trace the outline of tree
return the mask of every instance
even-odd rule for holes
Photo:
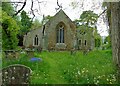
[[[21,27],[19,31],[18,37],[19,41],[18,45],[21,46],[23,46],[23,38],[26,33],[29,32],[32,25],[32,21],[31,20],[28,16],[26,12],[23,10],[21,13],[21,26],[19,27]]]
[[[111,39],[113,52],[113,57],[116,64],[120,65],[120,60],[119,62],[120,57],[118,56],[120,56],[119,51],[120,53],[119,49],[120,51],[119,38],[120,32],[119,34],[120,29],[119,31],[120,25],[119,27],[120,20],[119,22],[120,16],[119,17],[120,13],[119,11],[120,9],[119,5],[120,7],[120,2],[111,2],[113,3],[108,3],[107,7],[108,5],[108,9],[110,12],[109,16],[110,15],[109,17],[108,15],[109,25],[111,30],[111,34],[109,35],[111,35]]]
[[[98,35],[96,24],[98,17],[99,16],[92,11],[90,10],[88,11],[82,11],[84,12],[80,15],[80,19],[74,21],[76,25],[77,29],[79,26],[79,28],[83,28],[92,29],[94,33],[95,45],[96,49],[97,48],[101,46],[101,37],[99,33]]]
[[[7,13],[7,15],[11,16],[15,13],[14,10],[13,5],[12,7],[11,3],[2,3],[2,10]],[[8,2],[10,1],[8,0],[7,0]]]
[[[84,25],[91,27],[95,27],[95,23],[97,22],[98,17],[99,16],[92,11],[90,10],[88,11],[83,11],[83,12],[80,16],[80,22]]]
[[[107,2],[108,13],[107,11],[109,25],[110,27],[110,34],[112,46],[112,50],[113,58],[114,62],[118,69],[118,80],[120,76],[120,2],[109,2],[108,4]]]
[[[6,0],[2,1],[2,3],[4,7],[4,8],[10,5],[5,6],[6,4],[12,4],[13,7],[14,5],[14,14],[10,15],[13,17],[17,16],[20,12],[21,14],[21,11],[23,11],[26,5],[28,0],[19,1],[15,1]],[[47,1],[31,0],[30,0],[31,4],[30,5],[30,9],[29,13],[33,15],[32,20],[32,22],[35,17],[35,12],[37,12],[40,16],[39,12],[41,11],[40,5],[41,3],[45,5]],[[40,7],[37,9],[32,8],[34,7],[34,4],[35,6],[37,1],[37,5]],[[5,9],[7,10],[11,9],[9,8],[10,9]],[[20,6],[22,7],[19,7]],[[5,5],[4,5],[4,4],[5,4]]]
[[[21,24],[22,26],[20,30],[20,34],[23,35],[25,34],[30,30],[32,23],[31,19],[28,17],[27,13],[23,10],[21,13]]]
[[[19,16],[13,17],[12,16],[14,13],[14,9],[12,5],[10,4],[12,3],[2,3],[1,8],[2,6],[2,10],[0,10],[0,14],[2,14],[2,19],[0,20],[2,27],[1,26],[2,34],[2,46],[3,50],[12,49],[16,49],[17,47],[18,41],[17,36],[19,29],[19,27],[16,21],[18,17]],[[6,0],[8,1],[10,0]]]
[[[12,17],[8,16],[6,12],[2,11],[2,15],[3,15],[1,20],[0,21],[2,24],[2,46],[3,50],[12,49],[16,49],[17,47],[18,41],[17,36],[19,28],[16,22]]]
[[[90,10],[88,11],[83,11],[83,12],[80,16],[80,18],[75,20],[74,22],[78,28],[80,25],[85,26],[89,29],[90,28],[96,28],[97,30],[96,23],[98,18],[98,14],[94,13],[94,12]]]

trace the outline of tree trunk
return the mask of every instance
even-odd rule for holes
[[[113,59],[115,63],[119,70],[118,73],[119,73],[118,78],[120,77],[120,2],[114,2],[110,3],[111,7],[110,5],[111,11],[111,22],[110,27],[111,31],[111,35],[112,49]]]

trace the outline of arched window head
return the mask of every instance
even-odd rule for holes
[[[64,24],[61,23],[57,25],[57,31],[56,36],[57,34],[57,40],[56,38],[57,42],[58,43],[64,43],[64,27],[65,29]]]

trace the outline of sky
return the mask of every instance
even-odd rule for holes
[[[68,16],[71,20],[79,19],[80,15],[83,11],[89,10],[93,10],[95,13],[99,14],[103,12],[103,8],[101,6],[103,0],[58,0],[60,5],[62,6],[62,8],[64,11]],[[40,1],[44,2],[39,4],[39,6],[37,0],[32,0],[34,1],[34,3],[33,8],[35,12],[36,18],[37,19],[39,19],[41,21],[43,17],[43,15],[48,16],[46,15],[54,16],[58,11],[57,12],[55,8],[58,8],[57,4],[57,0],[38,0],[38,1],[42,2]],[[102,17],[102,15],[98,20],[97,25],[97,29],[101,36],[107,36],[108,34],[108,26],[107,28],[106,23],[102,22],[105,20]],[[27,0],[27,3],[24,9],[26,12],[30,13],[31,0]],[[73,6],[71,6],[71,2],[72,2],[76,1],[80,3],[75,3],[76,8],[73,9]],[[25,1],[23,0],[10,0],[13,1]],[[81,2],[85,1],[84,2],[84,3]],[[32,17],[32,15],[29,16]],[[21,7],[20,5],[19,7]]]

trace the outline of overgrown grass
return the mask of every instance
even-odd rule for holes
[[[115,68],[112,63],[112,55],[111,50],[106,50],[102,51],[94,51],[90,52],[86,55],[83,55],[82,52],[78,51],[77,50],[76,54],[72,55],[68,51],[60,52],[50,52],[34,53],[34,56],[37,57],[42,58],[42,62],[31,62],[29,58],[25,54],[21,54],[20,58],[16,60],[11,60],[3,59],[3,67],[7,66],[11,64],[23,64],[30,67],[32,70],[31,83],[34,84],[71,84],[117,84],[116,78],[115,75]]]

